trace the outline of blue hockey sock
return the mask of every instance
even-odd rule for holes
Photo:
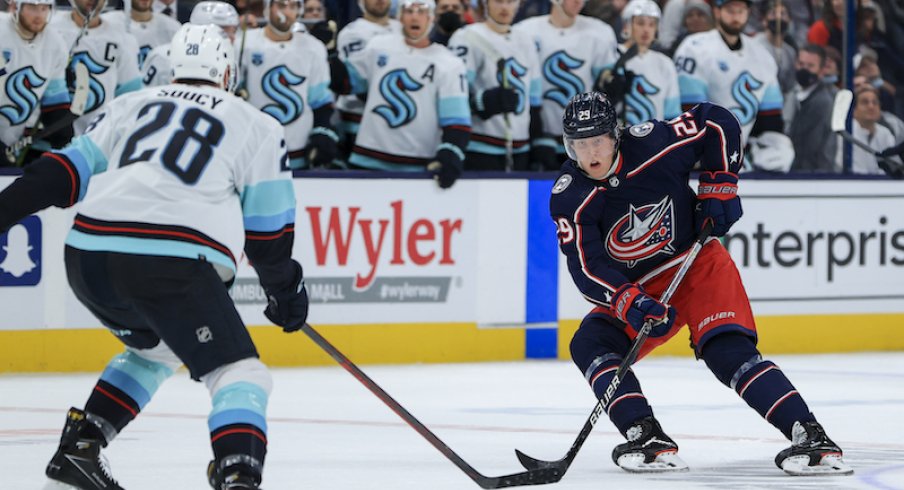
[[[639,382],[633,372],[629,369],[614,395],[607,409],[608,416],[621,433],[625,434],[630,427],[638,420],[653,415],[652,409],[648,403],[641,389]],[[611,353],[596,358],[585,373],[585,376],[598,399],[602,399],[622,360],[621,356]]]

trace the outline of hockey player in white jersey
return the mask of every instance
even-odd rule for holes
[[[285,128],[291,169],[330,166],[337,155],[338,136],[333,129],[330,120],[333,113],[334,96],[329,90],[330,76],[326,49],[322,42],[307,33],[293,32],[293,27],[303,7],[299,0],[267,0],[264,5],[268,23],[265,27],[247,31],[244,41],[244,52],[241,61],[240,85],[247,91],[250,103],[279,121]]]
[[[530,155],[532,141],[543,137],[541,110],[541,82],[539,60],[533,39],[526,33],[512,30],[511,25],[520,5],[519,0],[480,0],[486,21],[469,25],[457,30],[449,40],[449,49],[464,60],[467,68],[472,114],[472,133],[468,148],[468,157],[465,164],[465,170],[528,170],[532,164],[546,166],[537,159],[549,159],[549,146],[539,146],[541,152]]]
[[[362,50],[368,41],[377,35],[393,33],[400,34],[401,30],[401,25],[398,20],[390,17],[391,0],[359,0],[359,6],[362,11],[362,16],[348,24],[339,31],[336,45],[338,57],[343,61],[348,59],[351,54]],[[344,152],[346,156],[350,154],[354,146],[364,108],[365,102],[362,98],[356,95],[346,95],[337,97],[336,107],[339,113],[340,122],[339,127],[343,141]]]
[[[235,7],[223,1],[213,0],[205,0],[196,4],[192,11],[189,23],[196,25],[203,25],[212,24],[221,28],[227,35],[233,44],[239,22],[239,17]],[[157,86],[169,84],[172,79],[172,66],[170,60],[170,45],[168,41],[167,43],[156,47],[149,53],[142,68],[142,82],[144,86]]]
[[[9,146],[15,148],[18,141],[41,122],[46,126],[64,118],[70,118],[69,107],[71,97],[66,85],[67,46],[59,35],[46,27],[53,13],[53,0],[18,0],[11,15],[0,18],[0,112],[0,165],[15,165],[30,159],[27,155],[12,151],[6,151]],[[72,136],[71,125],[52,135],[46,142],[57,149],[68,143]]]
[[[152,49],[163,44],[169,44],[174,34],[180,29],[181,25],[178,21],[168,16],[154,13],[152,7],[154,0],[124,0],[124,10],[118,10],[105,13],[101,17],[125,26],[126,30],[132,34],[138,44],[138,60],[139,70],[143,67],[145,60]]]
[[[742,32],[749,16],[750,0],[712,0],[716,29],[687,36],[674,53],[674,62],[678,72],[682,109],[686,110],[698,103],[708,101],[724,106],[733,112],[741,124],[744,144],[752,137],[767,131],[783,132],[783,123],[781,115],[783,100],[777,78],[778,69],[773,57],[761,45]]]
[[[562,141],[562,114],[568,102],[573,96],[591,90],[605,66],[610,66],[615,63],[617,42],[613,29],[601,20],[579,14],[587,0],[553,0],[550,14],[528,18],[513,26],[513,31],[524,33],[531,37],[537,47],[542,76],[542,118],[544,133],[542,138],[532,140],[530,144],[542,152],[544,147],[552,149],[556,154],[555,158],[543,157],[547,164],[553,165],[546,170],[557,170],[567,157]]]
[[[622,17],[626,41],[619,49],[618,69],[615,65],[608,68],[601,79],[599,88],[607,93],[610,98],[618,103],[618,113],[627,125],[635,125],[646,121],[671,119],[677,117],[682,113],[677,72],[673,60],[652,48],[656,38],[660,20],[662,15],[659,6],[652,0],[631,0],[622,11]]]
[[[299,330],[307,318],[308,301],[300,265],[290,258],[294,236],[295,198],[289,172],[281,170],[287,157],[281,125],[227,91],[235,65],[232,45],[218,27],[185,25],[172,41],[175,84],[145,89],[116,99],[98,113],[85,132],[62,151],[45,154],[0,194],[0,231],[4,231],[26,216],[49,206],[67,207],[81,203],[66,241],[65,259],[69,282],[77,297],[127,348],[112,359],[101,375],[83,409],[70,408],[58,449],[45,470],[49,479],[85,490],[121,490],[99,454],[143,410],[161,384],[184,363],[192,379],[205,382],[213,402],[207,423],[214,457],[208,467],[209,482],[215,490],[259,489],[267,445],[266,406],[273,383],[226,289],[234,279],[239,256],[246,254],[270,300],[264,314],[287,332]],[[191,488],[193,484],[164,479],[144,484],[164,488]]]
[[[444,47],[429,40],[435,9],[434,0],[400,0],[399,19],[402,25],[402,35],[384,34],[371,39],[365,48],[352,54],[347,61],[332,60],[333,89],[338,93],[367,94],[367,102],[354,150],[349,160],[350,166],[377,170],[422,171],[426,169],[432,172],[442,188],[449,188],[460,175],[472,119],[468,105],[465,65]]]
[[[134,37],[129,34],[121,24],[103,20],[100,14],[104,7],[106,0],[69,0],[73,10],[67,15],[58,15],[53,17],[49,27],[59,33],[70,48],[70,73],[75,63],[84,64],[89,71],[91,92],[84,113],[73,124],[74,134],[81,135],[89,123],[103,106],[117,96],[142,88],[138,66],[138,47]]]

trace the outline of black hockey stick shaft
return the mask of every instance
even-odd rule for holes
[[[642,327],[606,390],[602,399],[599,399],[594,408],[565,457],[556,461],[544,461],[533,458],[516,449],[516,454],[519,460],[526,469],[531,470],[545,469],[558,471],[559,479],[564,475],[596,424],[606,413],[606,409],[631,365],[636,359],[654,324],[652,321],[647,321]],[[712,231],[712,222],[707,220],[677,272],[661,297],[660,302],[667,304],[687,273]]]
[[[413,415],[369,377],[349,359],[308,324],[302,326],[301,330],[329,355],[382,401],[411,427],[415,430],[482,488],[488,489],[550,483],[560,480],[551,470],[541,469],[497,477],[489,477],[480,473],[464,460]]]

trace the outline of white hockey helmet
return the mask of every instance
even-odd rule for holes
[[[223,27],[226,26],[230,27],[239,25],[239,17],[235,8],[230,4],[223,1],[205,0],[196,4],[191,13],[190,20],[190,24],[201,25],[212,24]]]
[[[54,10],[55,2],[54,0],[14,0],[16,5],[14,10],[12,11],[12,15],[14,23],[18,26],[18,16],[21,8],[23,4],[46,5],[50,5],[50,12],[47,19],[47,23],[49,24],[51,18],[52,18]]]
[[[271,4],[275,1],[277,3],[289,3],[296,2],[299,6],[299,18],[303,16],[304,12],[304,0],[263,0],[263,14],[265,18],[269,18],[269,13]]]
[[[631,0],[625,7],[622,12],[622,21],[626,24],[630,24],[633,17],[640,16],[652,17],[658,20],[661,20],[662,14],[661,10],[657,3],[652,0]]]
[[[223,89],[231,92],[234,88],[236,79],[236,66],[234,49],[228,37],[221,28],[212,24],[202,25],[184,24],[173,37],[170,47],[170,59],[173,69],[173,80],[199,80],[211,82]]]
[[[400,15],[402,10],[405,8],[409,8],[415,6],[421,6],[427,8],[432,17],[435,13],[435,9],[436,7],[435,0],[399,0],[398,5],[398,14]]]

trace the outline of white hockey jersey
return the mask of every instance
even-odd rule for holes
[[[423,170],[423,165],[432,160],[441,145],[442,128],[452,126],[469,127],[471,123],[465,65],[442,45],[433,44],[421,49],[409,47],[401,35],[387,34],[378,36],[369,41],[363,50],[353,53],[346,62],[352,87],[354,93],[367,93],[367,101],[353,153],[349,161],[361,167],[385,170]]]
[[[161,45],[170,43],[176,32],[181,28],[181,24],[173,18],[160,14],[154,14],[148,22],[140,22],[126,18],[124,10],[117,10],[103,14],[102,18],[124,26],[125,30],[132,34],[138,45],[138,61],[139,69],[142,68],[148,55],[153,48]]]
[[[615,63],[617,42],[613,29],[601,20],[592,17],[578,16],[572,26],[564,29],[553,26],[550,22],[548,14],[525,19],[513,26],[513,31],[519,31],[531,37],[537,49],[542,77],[542,116],[544,132],[555,137],[561,147],[562,116],[569,100],[575,95],[591,90],[604,67]]]
[[[75,201],[82,200],[66,244],[82,250],[205,259],[216,265],[225,280],[233,276],[248,233],[278,233],[295,221],[295,200],[289,172],[282,169],[286,156],[283,127],[239,98],[215,87],[174,84],[146,89],[117,98],[98,113],[85,132],[56,156],[75,169],[80,185]]]
[[[537,50],[533,40],[528,34],[520,30],[504,34],[496,33],[484,23],[475,23],[457,30],[449,40],[449,49],[465,61],[471,93],[478,97],[483,91],[501,86],[503,81],[499,60],[503,60],[506,77],[512,88],[519,92],[520,98],[516,112],[509,115],[514,153],[523,153],[529,150],[530,107],[541,107],[541,89],[542,85]],[[467,151],[495,155],[505,155],[505,136],[507,131],[504,116],[500,113],[485,120],[475,114],[472,120],[472,134]]]
[[[334,96],[329,89],[330,77],[326,48],[321,41],[306,33],[293,33],[291,40],[284,42],[273,42],[265,36],[265,28],[247,31],[241,67],[240,82],[247,90],[251,104],[274,118],[285,126],[291,164],[294,169],[304,166],[304,152],[313,124],[313,110],[334,103]]]
[[[626,70],[634,73],[634,77],[625,96],[625,117],[627,125],[634,125],[650,120],[668,120],[679,116],[682,112],[678,77],[674,62],[667,56],[652,49],[645,52],[637,54],[626,62],[624,66]],[[623,46],[619,46],[619,57],[628,49]]]
[[[24,41],[17,32],[10,16],[0,17],[0,52],[6,64],[0,79],[0,141],[9,146],[21,138],[26,128],[34,127],[43,111],[65,107],[70,104],[71,98],[66,85],[65,73],[68,54],[68,48],[61,37],[50,29],[46,29],[32,41]]]
[[[737,117],[742,127],[745,144],[759,114],[781,114],[783,99],[777,79],[778,69],[773,57],[758,43],[748,36],[741,34],[741,48],[732,51],[726,44],[718,30],[713,30],[688,36],[679,46],[673,57],[678,73],[682,106],[692,105],[704,101],[710,101],[730,109]]]
[[[98,110],[117,96],[141,88],[140,74],[138,68],[138,48],[134,37],[127,33],[120,24],[102,20],[101,25],[90,29],[81,37],[73,50],[72,63],[82,63],[87,67],[90,78],[90,93],[86,107],[86,112],[73,123],[73,128],[76,135],[80,135]],[[60,11],[59,15],[54,15],[47,29],[57,31],[68,46],[73,46],[81,30],[69,16]]]
[[[370,39],[381,34],[401,34],[401,25],[397,19],[390,19],[386,26],[377,24],[361,17],[351,22],[341,29],[337,36],[337,51],[340,59],[347,60],[351,54],[362,50]],[[340,112],[341,128],[348,133],[357,133],[365,103],[359,97],[352,95],[350,96],[338,96],[336,106]]]
[[[170,42],[162,45],[154,47],[148,54],[141,69],[141,80],[144,87],[166,85],[172,82],[172,64],[169,57],[169,52]]]

